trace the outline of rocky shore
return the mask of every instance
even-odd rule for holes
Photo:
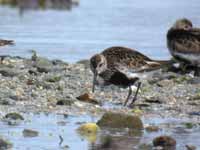
[[[18,57],[4,56],[1,64],[0,65],[0,114],[2,121],[7,121],[9,125],[14,125],[19,123],[15,120],[22,121],[27,120],[28,113],[37,114],[39,113],[69,115],[86,115],[99,117],[108,112],[120,113],[122,115],[115,115],[117,124],[108,119],[108,123],[104,123],[106,116],[100,124],[106,124],[114,126],[118,125],[123,126],[138,126],[139,123],[139,128],[143,128],[139,118],[133,118],[133,122],[129,119],[129,115],[140,116],[144,122],[147,120],[153,120],[153,118],[170,118],[183,119],[187,122],[183,124],[185,128],[192,128],[198,124],[200,120],[200,113],[199,109],[200,103],[200,78],[191,76],[193,74],[180,74],[173,72],[165,71],[165,69],[156,71],[152,77],[142,83],[142,87],[134,108],[123,107],[122,105],[127,95],[128,90],[112,86],[103,88],[99,87],[96,89],[95,93],[91,93],[92,83],[92,73],[89,67],[89,61],[85,59],[74,64],[67,63],[60,60],[49,60],[34,54],[30,59]],[[24,137],[31,136],[39,136],[38,132],[31,129],[24,129],[23,132]],[[148,126],[144,123],[147,132],[157,132],[160,130],[160,126]],[[171,137],[161,137],[163,136],[157,138],[158,142],[154,140],[154,145],[159,145],[163,140],[167,139],[174,145],[173,139],[168,139]],[[123,124],[121,120],[117,116],[121,116],[120,118],[129,120],[132,124]],[[123,114],[128,115],[127,117],[123,118]],[[114,118],[114,116],[108,116],[108,118]],[[21,116],[18,114],[24,114],[25,116]],[[135,119],[140,121],[138,122]]]
[[[11,57],[9,56],[5,57],[0,67],[0,109],[2,114],[13,111],[18,112],[49,112],[73,114],[89,113],[96,114],[102,113],[109,110],[120,112],[126,112],[133,113],[133,109],[138,109],[142,110],[144,114],[156,114],[165,117],[193,117],[199,119],[200,93],[200,79],[192,76],[188,74],[182,75],[171,72],[158,71],[147,81],[143,81],[142,87],[134,108],[132,109],[121,106],[127,94],[127,89],[122,89],[115,87],[98,88],[94,94],[91,93],[92,81],[92,72],[90,71],[88,59],[81,61],[74,64],[70,64],[59,60],[49,60],[45,58],[34,56],[29,59],[17,57]],[[96,103],[91,103],[86,96],[86,102],[78,100],[77,97],[84,94],[88,94]]]

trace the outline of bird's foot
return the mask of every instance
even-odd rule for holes
[[[194,75],[195,76],[200,77],[200,68],[198,66],[195,70]]]
[[[132,103],[128,105],[128,108],[132,108],[131,109],[135,107],[134,103]]]

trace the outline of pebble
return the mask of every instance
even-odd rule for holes
[[[26,137],[37,137],[39,134],[39,132],[31,129],[24,129],[23,132],[23,136]]]
[[[169,136],[161,136],[154,138],[153,143],[153,144],[156,148],[158,146],[165,147],[175,147],[176,145],[176,140]]]
[[[13,144],[9,141],[1,137],[0,138],[0,150],[7,150],[13,147]]]

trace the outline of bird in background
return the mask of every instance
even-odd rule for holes
[[[12,40],[6,40],[0,39],[0,47],[2,47],[8,45],[14,45],[14,41]],[[0,56],[0,64],[3,64],[3,60],[6,59],[4,58],[8,56]]]
[[[171,54],[180,64],[184,68],[188,66],[193,67],[195,68],[195,72],[194,75],[196,76],[200,76],[200,32],[200,28],[197,28],[193,27],[193,25],[191,21],[185,18],[184,18],[177,20],[169,30],[168,29],[167,36],[167,45],[169,50]]]
[[[12,40],[6,40],[0,39],[0,47],[3,46],[9,45],[13,45],[14,43],[14,41]]]
[[[145,78],[148,78],[152,72],[153,71],[159,69],[163,66],[167,65],[172,62],[170,61],[163,61],[153,60],[139,52],[135,50],[129,48],[123,47],[111,47],[106,49],[102,52],[91,57],[90,62],[90,67],[94,75],[93,80],[93,87],[92,91],[94,92],[96,84],[105,86],[107,85],[111,85],[111,84],[125,88],[129,88],[128,96],[127,97],[124,103],[124,106],[126,106],[130,97],[132,94],[132,88],[130,88],[134,85],[137,85],[137,89],[135,94],[129,106],[132,107],[137,98],[137,95],[141,85],[141,80]]]

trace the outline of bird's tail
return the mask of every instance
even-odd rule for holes
[[[155,62],[159,64],[160,66],[164,66],[173,65],[175,63],[174,60],[153,60],[153,62]]]
[[[0,46],[9,45],[14,45],[14,41],[12,40],[4,40],[0,39]]]
[[[159,69],[163,68],[167,68],[173,65],[174,63],[174,61],[172,60],[153,60],[149,61],[146,61],[147,64],[143,71],[150,71]],[[142,73],[142,70],[141,71]]]

